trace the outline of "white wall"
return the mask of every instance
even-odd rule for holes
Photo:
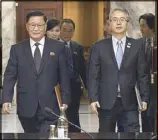
[[[7,1],[9,2],[1,2],[2,12],[2,78],[3,80],[3,75],[8,61],[10,49],[12,47],[10,46],[16,43],[16,9],[15,2]],[[15,105],[16,99],[16,94],[14,94],[13,104],[14,103]]]
[[[145,13],[153,13],[155,16],[155,2],[149,1],[143,1],[139,2],[135,1],[130,1],[126,2],[111,2],[110,5],[110,11],[115,8],[121,7],[122,8],[126,8],[128,11],[129,12],[131,21],[130,21],[127,35],[134,38],[140,38],[141,36],[139,25],[139,16]]]

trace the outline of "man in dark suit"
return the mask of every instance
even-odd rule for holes
[[[110,24],[109,17],[108,15],[105,19],[105,21],[104,25],[105,23],[104,28],[104,32],[106,33],[103,38],[103,39],[111,37],[111,29]],[[117,123],[117,132],[124,132],[124,129],[122,125],[121,121],[120,119]],[[90,56],[89,57],[87,67],[87,86],[88,84],[88,79],[89,65]],[[91,52],[93,45],[90,49],[90,53],[91,55]]]
[[[104,30],[106,33],[107,37],[103,37],[106,38],[111,37],[111,29],[110,25],[109,16],[107,16],[105,21]],[[121,122],[119,121],[121,121],[120,119],[117,123],[117,132],[124,132],[124,129]]]
[[[157,101],[156,94],[155,85],[151,83],[151,74],[154,70],[152,68],[153,63],[152,60],[152,47],[151,49],[152,38],[156,37],[155,36],[155,16],[151,13],[148,13],[141,15],[139,18],[140,29],[143,36],[143,41],[145,53],[145,55],[147,62],[148,68],[148,72],[150,87],[150,92],[149,105],[148,109],[141,114],[142,116],[142,131],[145,132],[154,132],[155,119],[156,111],[156,99]]]
[[[47,38],[45,37],[46,25],[47,20],[43,13],[39,11],[34,11],[27,14],[26,19],[26,27],[30,38],[11,46],[10,57],[4,74],[3,91],[3,113],[8,114],[10,109],[13,96],[14,87],[17,80],[17,113],[22,126],[25,132],[29,133],[44,132],[49,132],[49,124],[57,124],[57,118],[45,112],[43,108],[47,107],[51,108],[55,113],[59,114],[59,108],[54,88],[60,81],[60,85],[62,90],[62,95],[63,105],[66,110],[70,101],[71,96],[70,91],[70,86],[67,68],[65,59],[63,51],[64,50],[64,46],[61,42]]]
[[[109,19],[110,17],[110,21],[111,31],[112,37],[105,39],[99,41],[94,44],[91,52],[89,74],[89,79],[88,92],[91,104],[92,110],[98,114],[99,120],[99,132],[115,132],[116,121],[117,122],[121,120],[124,130],[124,132],[139,132],[140,126],[139,128],[138,109],[137,100],[135,90],[135,85],[137,81],[139,83],[142,100],[143,111],[147,109],[148,97],[149,90],[148,85],[148,78],[146,68],[145,54],[143,50],[142,41],[133,39],[126,36],[127,27],[129,19],[129,15],[126,9],[114,9],[110,14]]]
[[[83,47],[76,42],[71,40],[75,31],[75,24],[73,20],[71,19],[63,19],[61,22],[60,41],[64,42],[65,46],[65,52],[67,60],[68,69],[70,78],[71,89],[71,93],[72,101],[68,108],[66,113],[67,115],[68,120],[78,126],[80,126],[79,118],[79,114],[80,100],[82,92],[81,86],[83,86],[82,84],[82,80],[86,88],[86,72],[84,56],[83,51]],[[79,132],[81,131],[73,126],[69,125],[69,132]]]

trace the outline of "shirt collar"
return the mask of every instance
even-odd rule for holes
[[[70,41],[67,42],[68,46],[70,46]]]
[[[44,46],[45,41],[45,37],[44,37],[37,43],[40,43],[40,45]],[[36,42],[31,38],[30,39],[30,46],[33,47]]]
[[[60,38],[60,41],[63,42],[67,42],[68,46],[70,46],[70,41],[65,41]]]
[[[116,37],[112,36],[112,40],[115,45],[117,45],[117,43],[118,39]],[[124,36],[121,40],[123,44],[124,47],[126,40],[126,36]]]

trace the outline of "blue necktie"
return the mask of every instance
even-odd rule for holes
[[[72,59],[71,50],[68,46],[67,42],[64,43],[65,47],[65,51],[67,59],[68,66],[68,70],[71,78],[72,77],[74,76],[73,71],[73,60]]]
[[[117,48],[116,58],[118,66],[119,70],[120,68],[123,56],[122,43],[122,41],[118,41],[117,44],[118,47]]]
[[[117,46],[116,58],[118,66],[119,70],[120,68],[123,56],[122,43],[122,42],[120,39],[117,43],[118,48]],[[116,96],[121,97],[120,90],[120,86],[118,83],[118,95]]]

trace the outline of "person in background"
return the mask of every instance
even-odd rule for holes
[[[137,82],[140,87],[140,92],[142,99],[143,110],[144,112],[147,108],[149,92],[148,83],[148,78],[147,74],[146,69],[145,53],[143,51],[142,40],[138,39],[136,40],[132,38],[127,37],[126,35],[129,19],[129,12],[125,9],[119,8],[112,10],[109,16],[112,37],[104,39],[98,41],[94,44],[91,52],[88,81],[88,94],[91,105],[92,110],[98,115],[99,119],[99,132],[115,132],[116,123],[120,120],[123,126],[125,132],[139,132],[140,128],[139,124],[138,111],[138,105],[136,95],[135,86]]]
[[[156,112],[156,99],[157,101],[156,94],[155,85],[151,84],[151,77],[152,67],[153,61],[152,63],[151,44],[152,42],[151,38],[155,38],[155,15],[154,15],[151,13],[146,13],[142,15],[139,18],[140,31],[141,31],[143,38],[142,38],[144,46],[145,54],[146,59],[148,67],[148,74],[150,86],[150,92],[149,105],[148,109],[141,114],[142,118],[142,131],[145,132],[154,132],[154,128]]]
[[[76,125],[80,127],[79,114],[80,101],[82,92],[82,88],[80,87],[84,85],[86,89],[86,74],[85,61],[84,57],[83,46],[82,46],[75,41],[72,40],[75,30],[75,24],[73,20],[71,19],[64,19],[61,21],[60,28],[61,28],[60,35],[60,41],[64,43],[65,45],[65,53],[66,55],[68,68],[70,80],[71,90],[71,94],[72,100],[66,113],[68,120]],[[71,125],[69,125],[69,132],[81,132],[81,130],[80,130],[75,127]]]
[[[66,110],[71,101],[70,84],[68,74],[67,65],[65,59],[64,49],[64,45],[60,42],[56,40],[45,37],[46,29],[46,24],[47,18],[42,12],[38,11],[30,11],[26,16],[26,28],[29,34],[29,38],[16,44],[11,46],[10,55],[6,69],[4,75],[3,87],[2,96],[3,106],[3,111],[6,115],[10,113],[12,98],[13,98],[14,90],[15,83],[17,82],[17,111],[18,117],[23,128],[25,133],[29,133],[50,132],[50,124],[57,124],[58,117],[52,115],[45,112],[45,107],[52,109],[58,116],[60,112],[54,88],[59,82],[62,92],[63,106]]]
[[[47,22],[46,36],[49,38],[50,38],[54,39],[59,40],[60,32],[60,21],[56,19],[49,19]]]
[[[104,28],[104,32],[106,33],[106,37],[105,35],[104,38],[111,37],[111,29],[110,24],[109,17],[108,15],[105,19]]]

